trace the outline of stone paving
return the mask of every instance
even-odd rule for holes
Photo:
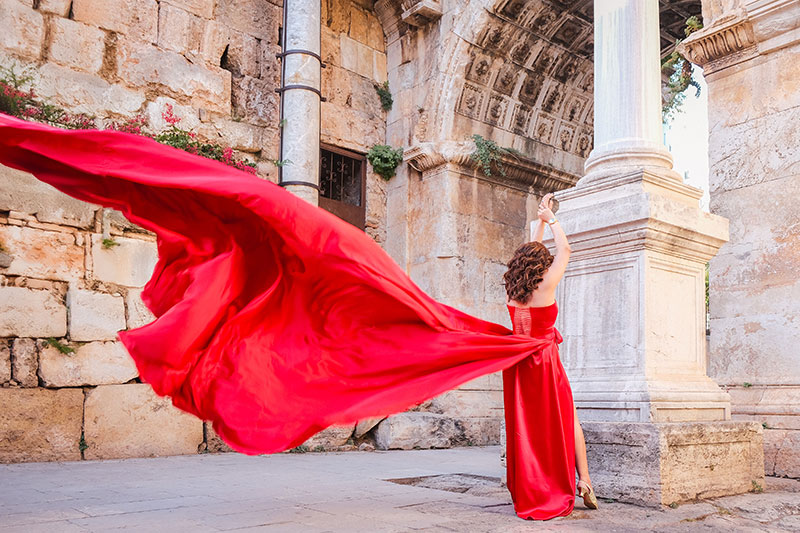
[[[546,522],[522,521],[514,515],[507,492],[500,485],[499,447],[411,451],[285,454],[251,457],[235,454],[214,454],[146,459],[0,465],[0,533],[63,533],[121,530],[150,532],[262,531],[271,532],[390,532],[413,531],[433,532],[614,531],[800,531],[800,481],[769,477],[763,492],[686,504],[676,508],[650,509],[601,500],[600,511],[587,511],[580,502],[571,516]]]

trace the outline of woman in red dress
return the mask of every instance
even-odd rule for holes
[[[568,514],[573,510],[575,489],[575,467],[578,471],[578,490],[588,508],[597,509],[597,502],[589,477],[584,437],[573,403],[571,389],[559,357],[557,344],[563,339],[553,326],[557,315],[555,291],[564,274],[570,255],[569,243],[550,207],[552,194],[547,194],[539,205],[537,225],[532,230],[532,241],[520,246],[509,263],[504,279],[508,298],[507,303],[515,334],[548,340],[540,352],[522,360],[503,372],[507,444],[507,482],[517,514],[522,518],[547,519]],[[545,224],[549,225],[554,235],[556,250],[555,258],[541,242]]]

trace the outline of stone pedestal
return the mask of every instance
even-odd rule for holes
[[[706,263],[728,237],[727,220],[701,211],[698,204],[701,191],[653,172],[639,171],[614,178],[608,178],[559,193],[560,208],[558,217],[571,242],[573,252],[570,264],[557,292],[560,314],[557,325],[565,339],[561,356],[575,390],[574,397],[584,419],[621,422],[665,422],[730,419],[730,397],[706,376],[704,280]]]

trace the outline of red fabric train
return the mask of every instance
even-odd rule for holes
[[[298,445],[325,427],[397,412],[480,376],[506,368],[528,357],[540,358],[544,347],[554,344],[553,338],[512,335],[507,328],[476,318],[437,302],[422,292],[384,251],[363,232],[273,184],[218,163],[162,145],[144,137],[109,131],[67,131],[0,115],[0,163],[35,174],[37,178],[78,199],[119,210],[133,222],[157,234],[159,259],[142,297],[157,319],[147,326],[119,333],[142,377],[160,395],[170,396],[177,407],[213,423],[216,432],[235,449],[250,454],[279,452]],[[538,439],[559,438],[572,432],[572,418],[555,423],[563,427],[540,428]],[[553,465],[563,478],[567,465]],[[547,398],[536,409],[549,409]]]

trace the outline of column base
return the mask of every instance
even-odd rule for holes
[[[762,426],[753,422],[722,421],[718,422],[645,423],[607,422],[582,422],[588,453],[589,468],[593,484],[599,497],[645,506],[656,507],[706,498],[740,494],[764,487],[764,459]]]

